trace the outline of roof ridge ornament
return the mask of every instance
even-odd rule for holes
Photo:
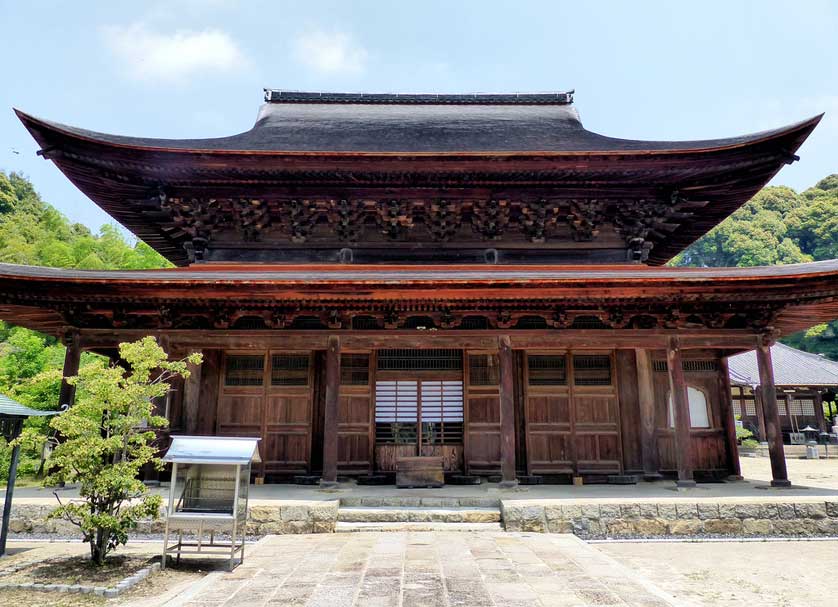
[[[296,91],[264,88],[264,101],[270,103],[301,103],[391,105],[572,105],[575,90],[531,93],[475,93],[453,94],[418,93],[365,93]]]

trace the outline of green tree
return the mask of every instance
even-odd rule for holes
[[[90,548],[91,560],[98,565],[103,564],[108,553],[128,541],[128,532],[135,528],[139,519],[147,517],[156,518],[162,501],[160,495],[149,495],[146,487],[138,478],[140,469],[148,463],[162,469],[162,463],[155,455],[154,430],[168,425],[167,419],[154,414],[155,401],[164,398],[170,387],[167,382],[175,376],[189,377],[187,363],[200,364],[201,354],[193,354],[183,360],[171,361],[153,337],[146,337],[136,342],[120,344],[119,353],[127,368],[115,365],[89,364],[82,368],[77,376],[67,379],[78,389],[74,407],[52,419],[51,426],[66,438],[53,451],[48,483],[69,482],[79,484],[79,494],[84,503],[62,503],[49,514],[50,518],[62,518],[79,527]]]
[[[838,174],[832,174],[801,194],[787,187],[766,187],[724,221],[672,260],[671,264],[703,267],[722,266],[744,266],[786,264],[838,258]],[[838,361],[838,321],[833,321],[787,337],[783,341],[794,347],[823,354]]]

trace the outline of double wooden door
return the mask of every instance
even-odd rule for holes
[[[464,429],[463,384],[461,375],[394,373],[382,373],[375,379],[375,397],[376,467],[379,471],[390,472],[395,471],[397,458],[420,455],[442,457],[445,471],[463,471],[463,433]]]
[[[313,381],[311,353],[227,353],[224,358],[217,421],[217,434],[223,436],[260,436],[261,474],[304,473],[310,469],[312,418],[312,387]]]
[[[525,385],[525,418],[528,474],[612,474],[621,472],[622,466],[618,401],[613,354],[609,352],[528,353],[524,358],[523,380]]]

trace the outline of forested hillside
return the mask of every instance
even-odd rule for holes
[[[88,269],[140,269],[166,267],[168,262],[144,243],[130,245],[115,226],[105,225],[95,234],[84,225],[72,223],[54,208],[43,201],[26,178],[17,175],[0,172],[0,262]],[[65,347],[53,338],[12,325],[14,318],[0,320],[0,392],[30,406],[43,409],[56,407]],[[36,444],[24,449],[21,461],[21,475],[31,474],[39,462]],[[0,479],[7,473],[9,449],[0,448]],[[45,432],[45,420],[32,418],[26,424]],[[85,353],[85,361],[95,355]]]
[[[722,223],[675,258],[671,264],[685,266],[745,266],[787,264],[838,258],[838,174],[832,174],[800,194],[787,187],[767,187]],[[823,354],[838,361],[838,320],[827,324],[819,325],[783,340],[791,346]]]

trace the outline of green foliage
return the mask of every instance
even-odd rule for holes
[[[67,380],[77,388],[76,402],[69,410],[53,418],[50,425],[66,439],[56,446],[51,458],[51,471],[46,483],[78,483],[81,502],[60,503],[49,518],[62,518],[79,527],[85,542],[89,543],[92,562],[101,565],[109,552],[127,542],[129,531],[135,528],[140,518],[157,516],[162,501],[159,495],[149,495],[146,487],[138,478],[140,469],[148,463],[160,469],[163,464],[155,455],[157,449],[153,444],[156,429],[166,427],[168,420],[154,414],[154,402],[165,397],[169,389],[168,381],[176,376],[189,377],[187,363],[200,364],[201,354],[194,354],[181,361],[169,361],[165,352],[151,336],[135,342],[120,344],[119,353],[127,368],[94,363],[84,366],[76,377]]]
[[[766,187],[723,222],[672,260],[671,265],[710,267],[717,266],[743,266],[786,264],[838,258],[838,174],[832,174],[801,194],[787,187]],[[833,321],[783,339],[786,344],[811,352],[820,353],[838,361],[838,321]]]

